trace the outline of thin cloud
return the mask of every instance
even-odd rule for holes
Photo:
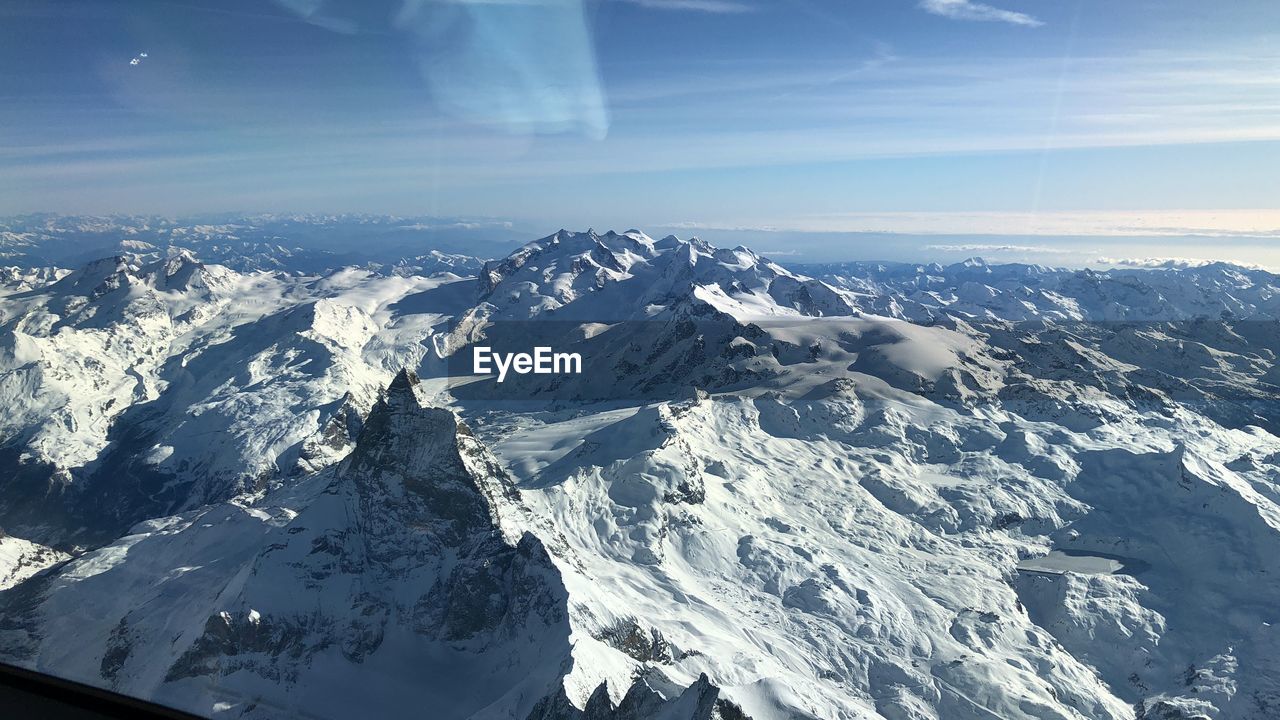
[[[689,11],[716,14],[737,14],[755,11],[755,6],[731,0],[620,0],[631,4],[651,9],[679,11]]]
[[[1280,228],[1267,229],[1263,228],[1228,229],[1216,227],[1192,226],[1120,226],[1115,229],[1121,233],[1139,235],[1180,236],[1190,236],[1232,238],[1263,238],[1280,237]]]
[[[936,244],[927,246],[923,249],[944,252],[961,252],[1000,253],[1026,253],[1049,254],[1076,254],[1080,251],[1068,249],[1037,245],[982,244],[962,244],[956,245]]]
[[[1030,27],[1043,26],[1043,22],[1032,16],[1018,12],[1005,10],[970,0],[921,0],[920,7],[929,13],[957,20],[1003,22]]]
[[[1146,269],[1191,269],[1203,267],[1217,263],[1222,261],[1196,258],[1178,257],[1142,257],[1132,258],[1098,257],[1095,262],[1100,265],[1125,268]],[[1264,269],[1262,266],[1242,263],[1230,263],[1238,266],[1253,269]]]
[[[402,229],[428,231],[445,230],[466,230],[499,229],[511,230],[514,226],[514,222],[494,220],[492,221],[460,221],[444,223],[427,223],[417,222],[398,226]]]
[[[689,230],[693,231],[704,230],[730,231],[737,232],[778,232],[783,230],[777,227],[768,225],[745,225],[725,223],[690,221],[680,221],[671,223],[659,224],[655,226],[664,229]]]

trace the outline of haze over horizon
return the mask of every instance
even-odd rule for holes
[[[955,259],[964,255],[1062,265],[1158,258],[1220,259],[1279,268],[1280,53],[1274,40],[1280,6],[1256,0],[1215,7],[1196,2],[1138,3],[935,0],[764,3],[747,0],[541,0],[537,2],[187,2],[18,2],[4,10],[0,62],[17,70],[0,78],[0,213],[353,212],[499,218],[536,233],[562,226],[650,230],[741,242],[798,262],[850,259]]]

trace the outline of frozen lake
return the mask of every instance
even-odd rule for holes
[[[1067,550],[1052,550],[1048,555],[1035,558],[1029,558],[1018,563],[1017,568],[1022,571],[1061,574],[1073,573],[1082,574],[1114,574],[1120,572],[1135,574],[1145,568],[1146,564],[1141,561],[1114,555]]]

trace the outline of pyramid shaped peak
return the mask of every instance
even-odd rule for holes
[[[394,378],[388,388],[388,394],[393,393],[410,391],[421,382],[416,372],[407,367],[403,367]]]

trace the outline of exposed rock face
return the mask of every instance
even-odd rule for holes
[[[328,418],[319,434],[304,441],[300,449],[295,473],[317,472],[343,458],[352,450],[363,426],[363,416],[348,393]]]
[[[296,275],[238,272],[176,252],[168,257],[114,256],[74,270],[50,273],[50,282],[28,288],[28,280],[0,281],[0,403],[11,409],[0,420],[0,524],[12,535],[65,551],[100,546],[118,538],[137,522],[248,496],[256,500],[302,473],[315,472],[338,461],[351,450],[360,421],[396,368],[415,365],[424,349],[418,342],[429,326],[366,346],[380,327],[365,308],[343,295],[351,288],[387,290],[375,303],[390,303],[418,291],[459,281],[453,277],[389,277],[362,270],[340,273],[317,286]]]
[[[578,709],[561,693],[546,698],[537,705],[526,720],[752,720],[736,704],[720,697],[720,689],[714,686],[704,673],[691,685],[676,694],[665,697],[643,678],[637,679],[617,705],[612,702],[605,685],[601,685],[590,695],[583,709]]]
[[[270,717],[254,699],[266,687],[276,687],[268,698],[293,710],[335,716],[379,710],[389,713],[422,703],[440,708],[439,717],[467,717],[484,709],[499,716],[523,717],[541,696],[552,693],[569,659],[567,598],[557,571],[539,540],[526,533],[509,542],[500,524],[501,507],[519,501],[504,471],[448,410],[423,407],[415,394],[416,376],[402,371],[364,422],[354,452],[334,470],[311,481],[314,495],[299,512],[274,515],[229,507],[169,521],[168,528],[144,527],[127,542],[87,555],[44,583],[33,599],[4,595],[8,654],[35,668],[68,671],[43,649],[66,642],[63,632],[81,633],[93,672],[83,679],[168,701],[198,712],[239,712]],[[44,614],[88,594],[96,599],[113,591],[134,597],[138,605],[98,631],[79,625],[59,626]],[[227,564],[198,589],[158,574],[150,590],[126,554],[170,555],[174,561]],[[325,693],[317,675],[337,672],[349,683],[361,678],[387,688],[380,698]],[[220,543],[228,535],[257,540],[238,551],[233,543]],[[18,627],[19,615],[41,625]],[[208,546],[203,559],[192,547]]]

